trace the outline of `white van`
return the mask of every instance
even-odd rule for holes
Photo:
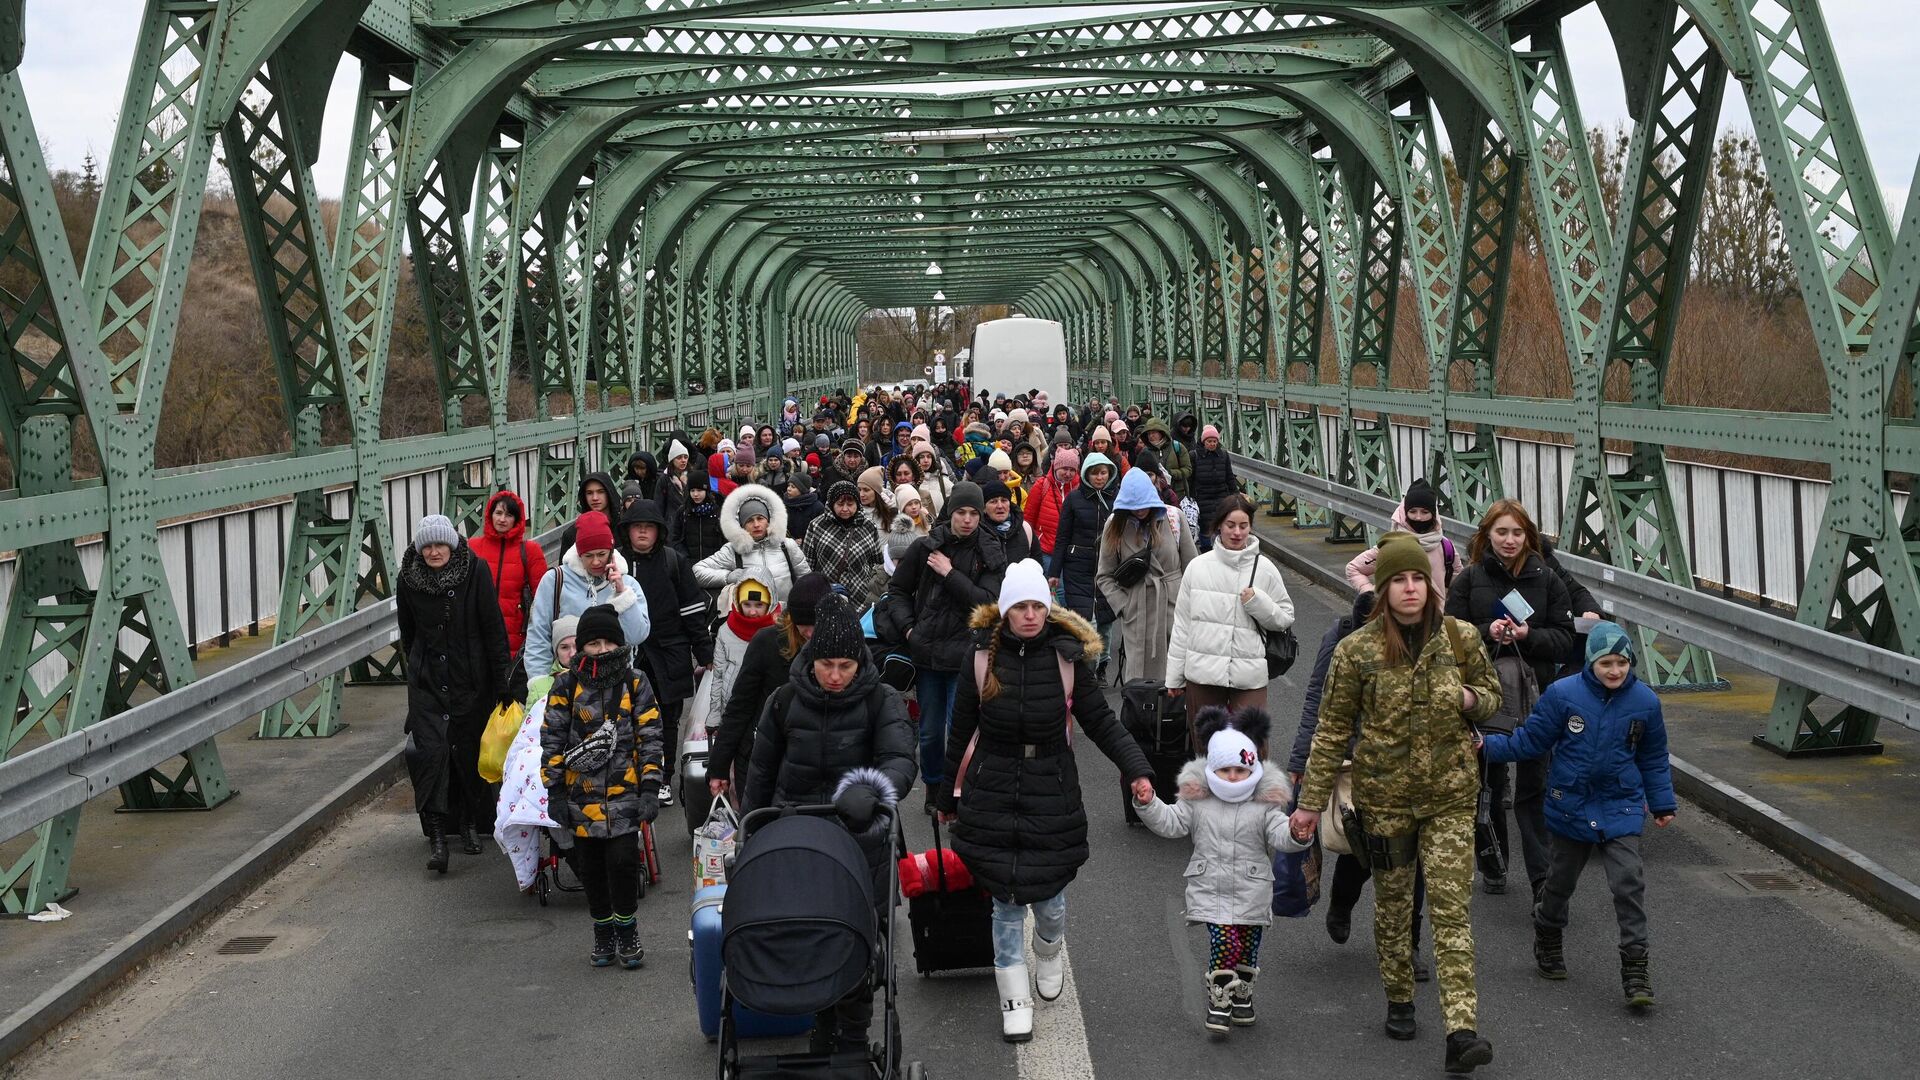
[[[983,390],[1012,397],[1032,389],[1045,391],[1053,403],[1067,403],[1067,360],[1062,325],[1055,321],[1017,316],[979,323],[974,330],[966,376],[976,395]]]

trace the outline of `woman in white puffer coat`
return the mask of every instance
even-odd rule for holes
[[[783,499],[770,489],[758,484],[741,484],[724,499],[719,516],[719,526],[728,543],[694,566],[696,582],[705,589],[716,590],[750,577],[770,585],[776,602],[784,602],[795,580],[812,570],[798,542],[786,537],[787,510]]]
[[[1265,706],[1268,683],[1264,632],[1288,629],[1294,622],[1293,604],[1277,566],[1260,555],[1252,530],[1253,503],[1245,495],[1233,494],[1220,500],[1212,528],[1217,543],[1188,564],[1176,601],[1164,684],[1171,690],[1186,689],[1188,717],[1213,704],[1233,710]]]

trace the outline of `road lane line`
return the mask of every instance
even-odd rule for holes
[[[1020,1080],[1095,1080],[1086,1030],[1067,947],[1063,942],[1061,958],[1065,973],[1064,988],[1059,998],[1051,1002],[1040,1000],[1035,993],[1034,1034],[1029,1042],[1016,1044],[1017,1073]],[[1029,970],[1035,970],[1037,966],[1029,944],[1026,957]]]

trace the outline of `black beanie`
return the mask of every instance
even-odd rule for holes
[[[808,660],[837,659],[865,660],[867,655],[863,634],[858,619],[845,597],[830,593],[819,601],[813,633],[805,649],[805,654]]]
[[[1011,499],[1011,490],[1005,482],[996,477],[980,485],[983,503],[997,498]]]
[[[1409,485],[1403,500],[1403,506],[1407,509],[1421,509],[1433,514],[1437,514],[1437,497],[1425,478],[1417,478]]]
[[[589,608],[580,616],[576,632],[576,641],[581,645],[596,640],[606,640],[623,647],[627,645],[618,615],[611,605],[601,604]]]
[[[978,512],[984,512],[984,496],[979,485],[971,481],[961,481],[953,485],[945,504],[945,509],[949,515],[959,509],[970,508]]]
[[[802,625],[815,625],[818,607],[822,599],[831,592],[831,583],[824,573],[813,572],[802,576],[793,584],[786,602],[786,608],[791,622]]]

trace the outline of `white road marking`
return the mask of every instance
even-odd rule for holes
[[[1065,973],[1064,988],[1060,997],[1050,1002],[1042,1000],[1035,994],[1034,1034],[1030,1041],[1016,1045],[1017,1074],[1020,1080],[1093,1080],[1094,1076],[1083,1014],[1079,1003],[1069,952],[1063,943],[1061,956]],[[1026,961],[1031,972],[1036,964],[1029,944]]]

